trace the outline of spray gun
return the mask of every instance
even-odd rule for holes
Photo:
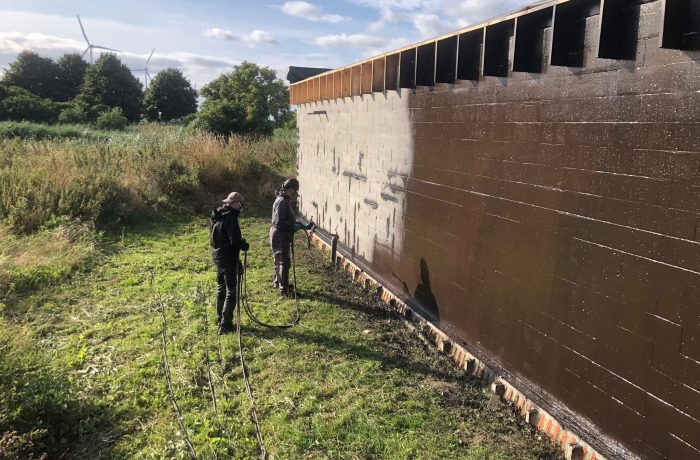
[[[299,230],[303,230],[306,235],[307,239],[307,248],[310,249],[311,245],[311,236],[315,231],[317,226],[311,220],[308,224],[303,224],[299,222],[295,223],[293,229],[293,233]]]
[[[306,233],[307,239],[307,249],[309,249],[310,251],[311,245],[311,235],[313,235],[315,231],[317,226],[312,222],[314,221],[311,221],[305,226],[304,231]]]

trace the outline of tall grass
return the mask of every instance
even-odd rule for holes
[[[58,139],[68,138],[77,139],[104,140],[111,138],[116,132],[99,130],[83,125],[49,125],[30,122],[4,121],[0,123],[0,138],[7,138],[5,139],[18,138],[31,140]]]
[[[16,138],[0,138],[0,217],[15,234],[32,233],[54,217],[65,216],[102,226],[119,225],[148,217],[165,206],[191,204],[206,194],[227,192],[236,189],[254,197],[271,193],[281,178],[280,172],[290,172],[294,164],[295,146],[288,135],[257,139],[234,137],[223,139],[200,133],[191,134],[178,127],[144,126],[100,140],[81,138],[77,139],[31,140]]]
[[[63,218],[51,222],[51,227],[24,237],[13,235],[5,225],[0,225],[0,301],[8,294],[25,291],[32,288],[54,285],[60,283],[75,269],[81,266],[95,254],[96,244],[96,235],[93,228],[88,225],[68,222]]]

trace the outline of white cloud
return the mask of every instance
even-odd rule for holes
[[[350,0],[356,4],[378,10],[379,14],[379,20],[368,24],[367,30],[372,33],[380,32],[388,23],[400,21],[412,24],[419,33],[422,38],[439,35],[466,26],[475,24],[499,16],[506,14],[518,7],[532,2],[529,0],[379,0]]]
[[[339,34],[335,34],[316,37],[315,42],[318,46],[325,47],[356,47],[363,48],[378,47],[385,43],[385,40],[379,37],[365,34],[348,34],[343,33]]]
[[[73,39],[68,39],[37,33],[24,34],[17,32],[0,32],[0,52],[7,53],[18,53],[24,50],[31,49],[37,51],[53,51],[66,52],[83,51],[86,46],[84,43]]]
[[[403,47],[411,43],[411,40],[404,37],[396,37],[384,42],[382,45],[375,47],[368,48],[363,54],[363,58],[368,58],[386,53]]]
[[[160,70],[171,67],[181,69],[191,80],[200,87],[220,73],[231,71],[239,62],[231,59],[187,52],[174,52],[164,53],[155,51],[149,65],[150,74],[154,76]],[[24,50],[33,50],[44,56],[56,59],[65,53],[74,52],[82,53],[85,47],[84,43],[78,40],[70,39],[38,33],[0,32],[0,68],[15,60],[17,54]],[[117,53],[119,58],[129,68],[142,68],[150,53],[137,53],[126,51]],[[99,50],[95,50],[95,60],[100,56]],[[142,72],[136,72],[135,76],[142,79]]]
[[[380,20],[373,22],[369,23],[367,27],[367,31],[371,33],[377,33],[383,30],[384,26],[386,25],[385,21]]]
[[[217,28],[208,28],[203,33],[205,37],[218,38],[229,41],[238,41],[250,44],[264,43],[271,44],[276,44],[278,43],[272,34],[263,30],[255,30],[249,33],[235,33],[230,31]]]
[[[320,22],[337,23],[350,20],[350,18],[336,14],[325,14],[316,6],[310,3],[303,1],[290,1],[285,3],[279,8],[287,15],[304,19],[315,22]]]
[[[531,1],[513,0],[493,0],[486,2],[479,0],[462,0],[458,1],[452,0],[436,0],[435,5],[435,10],[444,12],[445,17],[453,18],[458,22],[460,26],[464,26],[476,24],[492,18],[506,14],[518,6],[527,3],[531,3]]]
[[[421,38],[436,36],[454,29],[458,26],[450,21],[445,20],[434,14],[419,13],[414,15],[413,16],[413,24],[421,35]]]

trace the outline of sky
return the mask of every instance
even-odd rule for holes
[[[84,52],[87,46],[76,17],[80,16],[91,44],[119,50],[118,56],[132,69],[143,68],[151,50],[156,48],[148,68],[152,76],[164,68],[177,67],[199,88],[243,61],[250,61],[276,70],[279,78],[285,79],[288,66],[336,68],[510,12],[532,2],[528,0],[357,0],[309,1],[259,0],[235,1],[213,0],[196,2],[185,0],[118,1],[50,0],[0,0],[0,69],[6,68],[21,50],[30,49],[55,59],[67,52]],[[143,81],[143,71],[134,73]],[[96,49],[94,59],[100,55]]]

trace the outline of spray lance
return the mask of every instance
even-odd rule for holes
[[[293,234],[300,230],[304,231],[306,235],[307,239],[307,249],[310,249],[311,243],[311,235],[316,231],[316,225],[311,220],[309,223],[305,224],[298,222],[294,224],[293,229]],[[292,248],[293,246],[293,238],[292,240]]]

